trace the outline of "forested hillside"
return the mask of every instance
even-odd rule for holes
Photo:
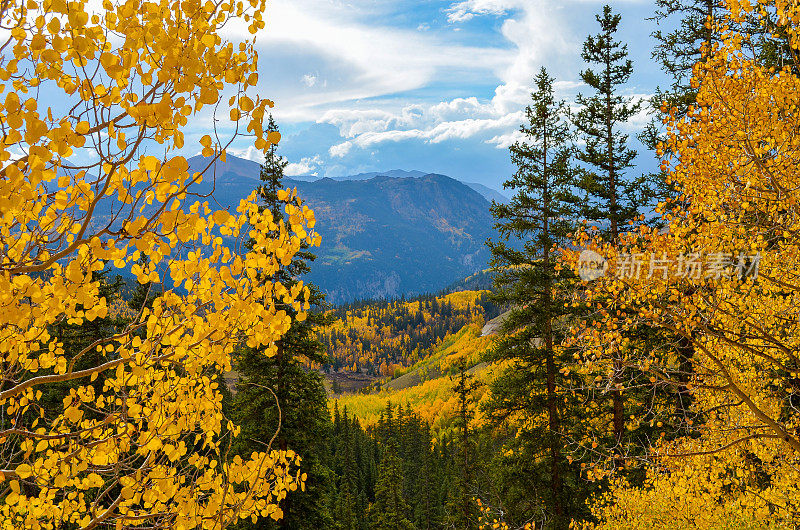
[[[360,372],[381,376],[394,376],[423,359],[427,359],[440,344],[469,324],[493,318],[499,314],[499,307],[489,300],[489,291],[463,291],[441,296],[431,295],[386,301],[363,301],[339,306],[328,314],[334,320],[332,325],[320,330],[320,339],[325,346],[330,362],[324,366],[324,370]]]
[[[455,391],[463,362],[466,373],[477,383],[472,393],[472,398],[477,404],[486,397],[487,385],[495,376],[499,367],[487,365],[481,361],[494,340],[495,336],[482,336],[481,326],[473,322],[466,325],[457,332],[449,336],[429,352],[428,356],[406,369],[398,370],[394,377],[367,392],[332,394],[331,399],[341,407],[345,406],[367,426],[376,424],[381,416],[384,402],[403,404],[409,407],[430,425],[434,435],[439,436],[453,431],[455,419],[458,412],[458,395]],[[474,426],[482,423],[478,407],[475,411]]]

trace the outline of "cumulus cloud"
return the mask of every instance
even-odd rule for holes
[[[348,154],[351,150],[354,144],[350,141],[346,141],[339,144],[336,144],[330,147],[328,151],[331,157],[342,158]]]
[[[450,0],[442,11],[396,0],[270,0],[266,30],[258,35],[259,69],[262,73],[257,90],[277,103],[274,112],[280,124],[308,132],[286,144],[292,164],[287,174],[333,175],[381,169],[382,159],[408,161],[408,153],[424,153],[425,169],[444,171],[452,159],[470,159],[471,169],[479,158],[491,159],[494,169],[507,147],[520,139],[519,126],[524,118],[523,108],[530,102],[533,79],[543,64],[556,79],[556,95],[569,99],[585,88],[578,79],[581,43],[594,16],[589,11],[576,22],[575,11],[601,0]],[[641,112],[626,127],[632,132],[648,121]],[[256,158],[258,153],[243,153]]]
[[[494,136],[486,141],[486,143],[491,144],[500,149],[507,149],[516,142],[521,142],[526,139],[525,135],[517,129],[512,131]]]
[[[375,108],[335,108],[324,112],[317,122],[336,125],[345,140],[329,148],[329,156],[340,158],[347,156],[355,148],[367,149],[380,144],[414,139],[433,144],[455,139],[475,139],[503,150],[519,138],[518,127],[524,117],[522,110],[529,101],[532,79],[545,58],[552,60],[574,51],[575,44],[568,37],[560,12],[549,0],[464,0],[452,4],[446,11],[449,23],[456,24],[484,15],[505,16],[512,12],[501,26],[501,33],[512,46],[506,52],[506,66],[501,69],[497,87],[492,98],[482,100],[475,96],[460,97],[429,104],[406,104],[397,109]],[[582,85],[576,81],[559,81],[556,87],[559,92],[571,92]]]
[[[508,10],[519,7],[520,2],[511,0],[465,0],[454,4],[446,10],[449,22],[464,22],[480,15],[492,15],[499,16],[505,14]]]
[[[556,76],[555,89],[560,97],[571,97],[586,85],[576,79],[580,61],[573,60],[578,56],[581,37],[571,34],[562,4],[546,0],[461,0],[453,3],[445,10],[449,23],[457,25],[480,16],[504,17],[500,30],[508,43],[506,66],[500,72],[494,94],[484,99],[474,96],[458,97],[434,103],[405,104],[399,108],[335,108],[324,112],[317,122],[336,125],[344,141],[329,147],[330,157],[344,158],[356,149],[370,149],[376,145],[417,139],[430,145],[456,139],[472,139],[504,150],[522,137],[518,129],[524,118],[524,108],[530,101],[533,79],[543,64],[556,64],[551,74]],[[640,129],[645,121],[638,113],[626,128],[632,130]],[[569,63],[569,68],[560,65]]]
[[[265,159],[262,151],[255,148],[252,144],[245,149],[229,148],[226,150],[237,157],[256,162],[260,164],[264,162]]]
[[[320,167],[322,166],[323,162],[319,155],[316,155],[312,157],[304,157],[298,162],[290,162],[284,169],[284,174],[287,176],[310,175],[317,175]]]
[[[383,143],[416,139],[433,144],[455,139],[466,139],[494,132],[492,139],[506,130],[516,128],[525,115],[520,111],[509,113],[499,113],[491,103],[481,103],[478,99],[474,98],[460,98],[427,106],[417,105],[409,105],[396,114],[385,111],[349,111],[341,110],[327,113],[318,121],[337,125],[340,129],[340,133],[349,140],[333,146],[329,149],[329,155],[341,158],[348,154],[354,147],[367,148]],[[489,143],[498,144],[494,141]]]
[[[452,41],[438,32],[424,31],[426,22],[408,27],[380,23],[380,17],[365,17],[377,2],[355,2],[344,7],[340,2],[319,0],[272,0],[269,4],[266,19],[267,26],[258,36],[257,44],[260,60],[259,70],[272,73],[260,79],[258,88],[276,102],[275,116],[297,122],[313,119],[326,107],[422,88],[439,79],[447,69],[456,68],[493,76],[507,64],[509,58],[506,48]],[[226,27],[223,33],[226,38],[239,38],[247,35],[246,25],[237,22]],[[284,75],[293,70],[294,80],[284,82]],[[314,64],[315,73],[308,74],[308,63]],[[383,9],[395,8],[392,2],[385,2]]]

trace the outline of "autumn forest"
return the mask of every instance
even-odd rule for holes
[[[591,6],[591,29],[573,53],[581,65],[577,94],[565,97],[558,64],[538,65],[505,156],[514,170],[503,177],[503,193],[436,174],[363,175],[371,186],[384,186],[394,209],[372,219],[352,204],[383,210],[375,197],[339,197],[338,208],[313,207],[296,184],[306,177],[284,154],[279,106],[264,89],[257,37],[270,32],[268,0],[43,0],[11,0],[0,5],[0,493],[0,530],[278,530],[790,529],[800,527],[800,20],[800,5],[792,0],[653,0],[650,60],[668,81],[645,99],[630,90],[637,73],[621,24],[629,23],[615,6]],[[429,270],[384,271],[386,255],[408,269],[418,265],[400,250],[421,240],[454,253],[474,238],[472,209],[446,203],[453,189],[485,209],[488,238],[454,256],[430,255]],[[397,197],[421,181],[445,212],[415,210]],[[392,292],[414,278],[424,286],[466,268],[475,274],[395,296],[358,299],[347,293]],[[513,9],[469,1],[445,9],[452,22]],[[403,215],[409,239],[387,243],[364,229]],[[244,144],[261,166],[257,174],[232,173]],[[322,261],[328,279],[354,283],[351,290],[311,280]],[[338,233],[327,243],[319,227],[335,214]],[[354,134],[346,150],[378,145]],[[375,248],[357,249],[347,235],[359,234]],[[325,178],[325,189],[349,189]]]

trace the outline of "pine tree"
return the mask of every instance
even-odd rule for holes
[[[576,100],[581,107],[572,120],[586,146],[577,152],[577,158],[585,165],[586,171],[578,186],[586,193],[582,217],[608,224],[601,230],[610,241],[616,241],[630,220],[638,216],[640,207],[647,203],[648,198],[643,178],[631,179],[626,174],[637,154],[629,145],[629,137],[619,129],[640,110],[642,104],[620,94],[620,89],[630,78],[633,72],[632,62],[628,57],[627,45],[615,40],[621,16],[613,13],[609,5],[605,5],[602,16],[596,16],[601,32],[594,36],[588,36],[583,47],[582,57],[590,67],[580,73],[581,79],[595,92],[588,96],[579,93]],[[591,69],[591,65],[598,65],[598,70]]]
[[[329,322],[324,312],[324,296],[312,283],[309,301],[313,309],[302,323],[293,317],[291,327],[277,344],[277,354],[268,358],[260,349],[244,348],[237,354],[235,368],[239,377],[231,406],[232,412],[242,429],[241,441],[235,449],[239,454],[248,454],[254,450],[263,450],[274,436],[277,449],[292,449],[303,457],[302,470],[308,477],[305,491],[294,491],[281,504],[284,516],[278,523],[264,518],[253,524],[245,523],[242,527],[253,528],[316,529],[332,525],[330,508],[325,501],[330,497],[323,494],[331,488],[332,476],[323,456],[331,428],[326,395],[321,375],[307,366],[323,363],[327,360],[322,343],[316,338],[314,327]],[[276,222],[284,223],[283,203],[278,198],[287,161],[276,153],[277,145],[271,144],[261,171],[259,193],[263,208],[271,211]],[[298,282],[298,278],[310,270],[309,262],[316,257],[306,249],[297,254],[291,262],[265,281],[278,282],[289,289]],[[271,116],[267,128],[271,133],[279,130]],[[289,304],[278,308],[293,316],[296,312]]]
[[[568,521],[563,476],[565,463],[561,451],[560,432],[564,398],[555,388],[565,388],[565,382],[560,380],[560,370],[568,361],[556,346],[562,340],[562,333],[555,323],[568,314],[564,301],[574,280],[571,273],[558,267],[558,258],[553,249],[568,243],[581,202],[573,193],[576,183],[576,171],[570,166],[572,137],[565,104],[554,99],[553,80],[543,68],[535,79],[536,90],[532,95],[532,104],[526,108],[527,123],[521,129],[526,141],[515,143],[510,149],[512,161],[517,167],[516,173],[503,187],[516,191],[509,204],[493,204],[492,211],[503,240],[490,243],[493,267],[498,271],[495,278],[497,304],[513,306],[501,329],[501,338],[487,359],[492,361],[511,360],[515,361],[492,385],[492,398],[487,407],[490,416],[496,423],[503,424],[510,417],[520,413],[531,419],[543,414],[547,417],[547,426],[512,437],[512,443],[519,444],[529,462],[549,462],[535,473],[549,477],[548,494],[543,499],[556,527],[563,527]],[[523,240],[522,250],[507,243],[512,236]],[[571,495],[571,506],[580,505],[580,496]],[[535,498],[535,492],[526,491],[519,496]]]
[[[335,461],[332,465],[337,477],[337,485],[333,510],[335,524],[333,528],[337,530],[359,530],[360,526],[357,510],[357,500],[359,496],[358,479],[358,472],[355,446],[358,442],[355,430],[355,425],[351,425],[346,407],[340,419],[337,405],[334,418],[335,448]]]
[[[690,83],[693,68],[709,51],[712,45],[719,40],[712,26],[706,21],[713,20],[721,5],[715,0],[656,0],[656,10],[653,19],[659,27],[651,34],[657,42],[651,57],[660,64],[661,68],[671,79],[671,84],[668,90],[657,90],[652,102],[654,108],[658,110],[664,102],[670,108],[675,108],[678,116],[684,116],[689,106],[695,104],[697,91]],[[670,28],[662,31],[662,26]]]
[[[375,501],[369,508],[370,530],[411,530],[415,528],[408,518],[410,508],[403,495],[402,488],[403,478],[401,468],[401,462],[397,454],[397,446],[393,441],[385,450],[380,466],[378,479],[375,491]]]
[[[662,123],[663,119],[672,111],[678,116],[685,116],[690,106],[696,103],[697,90],[691,83],[693,68],[708,52],[717,41],[718,37],[712,26],[706,21],[713,20],[720,8],[719,3],[715,0],[656,0],[656,10],[652,19],[658,26],[651,36],[657,41],[651,55],[670,79],[668,88],[657,87],[655,93],[648,103],[654,116],[638,137],[642,142],[660,161],[665,153],[658,154],[658,147],[665,139]],[[677,196],[677,190],[667,181],[665,173],[660,172],[648,176],[648,180],[653,183],[654,196],[660,201],[671,200]]]
[[[443,521],[444,501],[441,492],[444,487],[441,471],[441,462],[437,448],[430,446],[431,435],[430,428],[427,423],[421,423],[420,434],[419,453],[421,460],[420,468],[418,474],[412,477],[417,479],[412,487],[415,494],[415,502],[413,507],[414,517],[414,523],[418,530],[431,530],[441,528]]]
[[[620,95],[620,89],[630,78],[633,72],[632,62],[628,57],[627,46],[614,39],[621,19],[607,4],[600,15],[596,16],[601,31],[598,35],[586,37],[582,57],[590,65],[598,65],[598,71],[588,68],[581,73],[581,79],[595,91],[591,96],[578,95],[577,102],[582,106],[573,120],[586,146],[578,153],[578,158],[587,167],[579,186],[585,194],[585,202],[582,213],[583,218],[604,222],[601,232],[607,241],[616,243],[628,224],[639,215],[640,208],[646,204],[650,197],[644,178],[627,178],[626,171],[630,168],[637,153],[628,146],[629,137],[619,130],[640,108],[640,103],[634,103],[631,98]],[[615,363],[611,394],[613,402],[613,433],[615,442],[618,446],[623,438],[625,410],[622,393],[616,386],[622,374],[622,362],[618,359]]]
[[[472,396],[476,383],[467,372],[466,359],[463,355],[459,362],[459,372],[458,381],[454,389],[458,399],[458,407],[455,422],[455,427],[458,433],[457,472],[448,505],[447,527],[457,530],[472,530],[477,528],[478,514],[477,506],[474,500],[475,489],[474,476],[474,443],[472,430],[470,424],[474,416],[473,409],[474,401]]]

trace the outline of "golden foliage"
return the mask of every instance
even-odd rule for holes
[[[409,367],[430,356],[432,351],[438,347],[440,340],[445,340],[467,323],[483,319],[477,302],[486,295],[487,291],[461,291],[433,298],[407,301],[374,302],[363,306],[358,304],[333,312],[338,318],[333,324],[319,330],[318,335],[327,348],[330,357],[344,365],[346,371],[369,371],[385,377],[397,377],[408,371]],[[446,316],[441,311],[445,307],[449,310]]]
[[[727,1],[728,19],[717,22],[722,42],[696,70],[693,83],[698,89],[697,103],[684,119],[668,118],[669,144],[665,150],[676,155],[663,163],[683,194],[673,203],[660,209],[669,229],[660,231],[643,227],[617,247],[590,243],[609,259],[611,274],[587,286],[587,295],[605,317],[597,326],[579,328],[583,374],[606,386],[613,370],[608,350],[625,351],[625,365],[652,374],[653,381],[677,388],[675,350],[642,352],[628,346],[623,332],[644,324],[686,341],[693,347],[689,384],[692,411],[702,422],[694,426],[696,436],[653,441],[653,462],[642,490],[619,482],[594,508],[603,528],[751,528],[794,527],[800,520],[800,385],[798,318],[800,311],[800,223],[798,109],[800,105],[800,81],[792,64],[778,71],[761,66],[747,35],[728,29],[740,26],[745,16],[775,12],[796,46],[800,32],[800,7],[795,2]],[[640,275],[615,275],[625,254],[672,259],[670,274],[649,274],[646,263]],[[708,267],[696,276],[677,269],[679,256],[700,252],[706,263],[722,255],[729,261],[720,267]],[[748,256],[761,256],[756,276]]]
[[[218,374],[230,369],[230,353],[241,340],[274,353],[274,343],[289,327],[289,316],[275,306],[280,302],[304,309],[305,288],[300,284],[290,289],[262,280],[291,259],[303,242],[316,243],[313,214],[288,190],[283,193],[290,222],[276,223],[268,212],[259,212],[253,194],[232,212],[211,210],[208,203],[190,202],[192,187],[203,175],[189,173],[186,159],[167,154],[184,146],[183,126],[203,108],[224,107],[223,94],[228,95],[232,131],[253,136],[256,148],[265,149],[279,138],[265,135],[262,126],[269,100],[247,97],[246,90],[257,83],[257,59],[252,39],[236,43],[223,40],[218,30],[226,26],[253,34],[263,26],[264,0],[215,3],[195,0],[105,1],[93,11],[85,1],[8,1],[0,9],[5,41],[0,59],[0,162],[0,405],[2,412],[1,528],[117,527],[222,528],[241,517],[282,517],[276,502],[303,483],[294,470],[299,457],[292,452],[270,450],[225,462],[226,437],[236,436],[238,429],[222,416]],[[163,281],[168,275],[174,286],[138,313],[125,330],[99,339],[82,353],[96,351],[102,362],[80,371],[50,331],[57,322],[79,325],[105,316],[110,310],[92,274],[108,265],[133,271],[140,283]],[[41,391],[56,382],[73,382],[59,414],[47,415]],[[206,134],[200,141],[203,154],[224,158],[227,144]],[[253,239],[252,249],[232,252],[222,240]],[[145,149],[165,156],[144,156]]]
[[[488,383],[494,376],[498,367],[478,364],[483,353],[491,345],[494,337],[480,337],[481,328],[476,324],[470,324],[461,329],[458,333],[444,341],[432,351],[429,357],[412,366],[411,370],[418,371],[426,378],[418,383],[401,389],[386,388],[377,393],[363,394],[345,394],[337,398],[339,409],[346,407],[348,411],[358,418],[363,426],[367,427],[376,424],[388,401],[409,406],[425,421],[430,424],[433,431],[438,434],[451,432],[458,405],[458,397],[454,390],[457,380],[456,371],[459,359],[466,356],[467,366],[475,366],[471,371],[476,380],[482,384],[475,389],[473,397],[476,403],[472,404],[475,414],[473,422],[475,426],[481,425],[484,419],[480,412],[480,403],[487,398]]]

